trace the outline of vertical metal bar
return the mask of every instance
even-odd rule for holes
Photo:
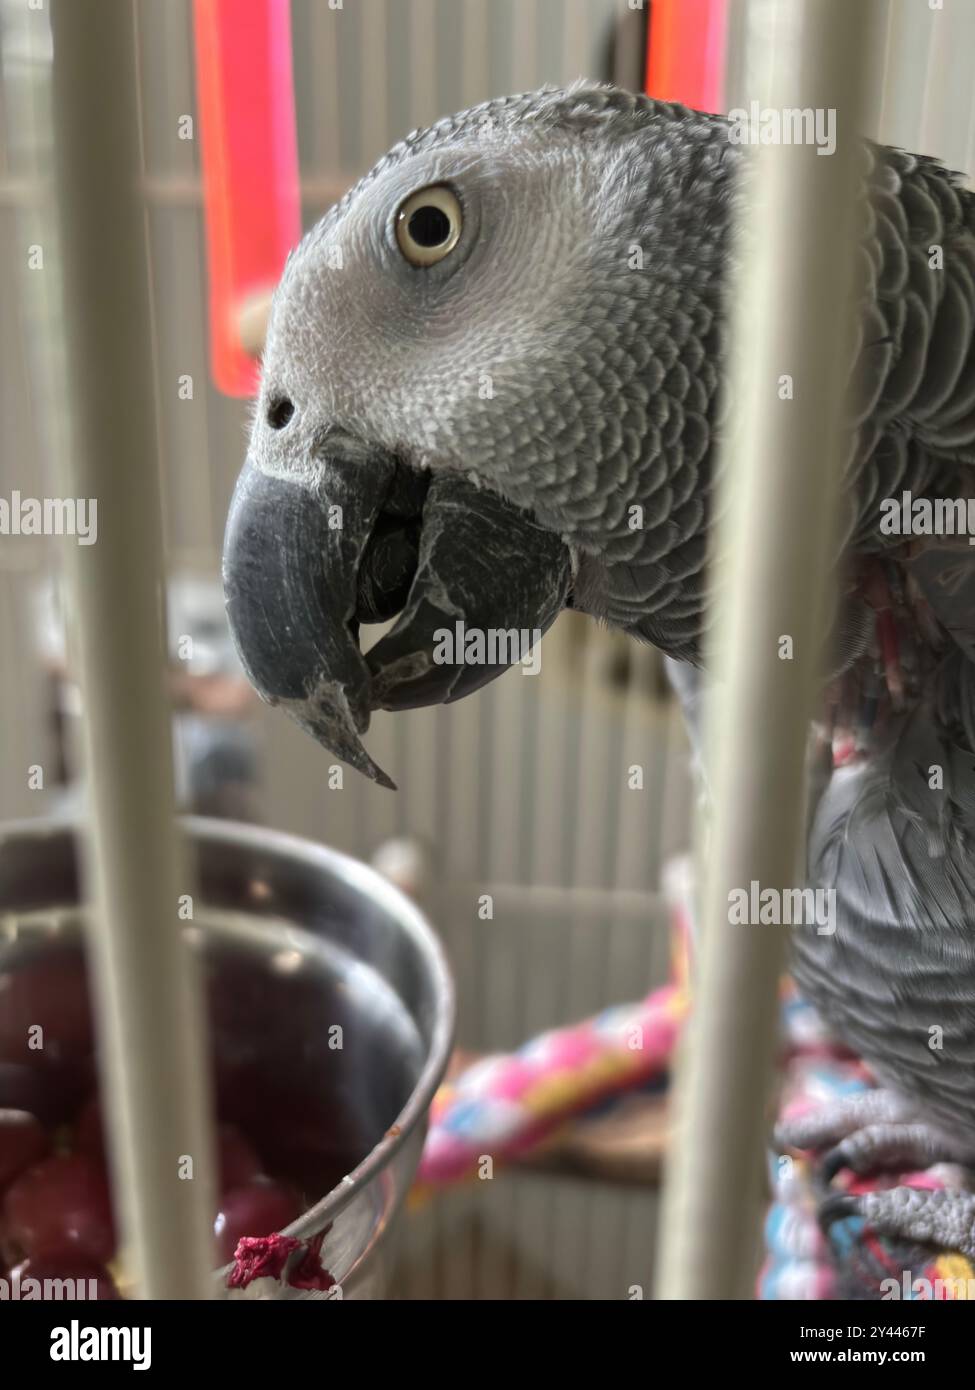
[[[463,0],[462,53],[462,65],[461,78],[463,106],[475,106],[495,94],[489,91],[489,7],[480,0]]]
[[[511,90],[516,92],[529,91],[538,84],[538,68],[539,64],[538,47],[539,9],[538,0],[529,0],[529,2],[516,5],[512,11],[510,25],[506,26],[510,42]]]
[[[143,217],[149,290],[148,299],[148,321],[150,352],[150,366],[154,405],[153,415],[156,449],[156,463],[159,474],[161,524],[164,550],[168,549],[167,499],[166,482],[163,471],[162,403],[159,389],[160,373],[159,338],[155,296],[156,278],[153,266],[150,221],[147,208],[143,206]],[[138,136],[138,171],[140,180],[144,181],[148,175],[145,114],[143,108],[145,87],[143,78],[142,41],[139,25],[139,6],[132,0],[135,75],[134,86]],[[213,535],[212,521],[207,517],[207,535]],[[202,503],[208,512],[210,499],[208,491]]]
[[[212,1286],[212,1160],[201,1020],[191,963],[177,917],[178,897],[186,891],[174,828],[170,723],[164,667],[161,524],[150,364],[146,245],[140,190],[132,8],[119,0],[57,1],[52,10],[57,173],[71,405],[70,477],[78,495],[99,500],[97,544],[71,548],[70,576],[85,713],[85,749],[93,812],[94,952],[113,1131],[113,1161],[138,1291],[147,1298],[208,1297]]]
[[[595,44],[592,33],[594,17],[594,7],[589,0],[567,0],[562,9],[562,51],[561,58],[562,68],[561,81],[565,83],[574,82],[578,78],[598,75],[598,63],[594,59]]]
[[[343,12],[324,5],[316,4],[311,7],[309,25],[311,48],[311,72],[315,75],[305,96],[311,113],[307,138],[311,146],[313,163],[306,175],[335,177],[341,168],[339,131],[341,116],[338,86],[339,59],[336,26],[343,18]],[[299,135],[306,136],[303,129]]]
[[[852,354],[860,111],[871,31],[871,5],[838,0],[806,0],[786,17],[801,20],[798,39],[783,51],[774,78],[771,106],[836,110],[836,153],[822,158],[813,145],[762,146],[748,232],[747,272],[732,340],[733,398],[739,411],[727,473],[730,493],[716,553],[728,557],[714,590],[721,598],[714,665],[720,684],[720,708],[710,710],[710,763],[715,805],[702,899],[703,936],[692,1020],[685,1043],[677,1097],[678,1131],[666,1178],[657,1292],[669,1298],[723,1298],[750,1295],[761,1198],[760,1179],[777,1019],[777,983],[785,956],[786,935],[782,927],[730,925],[728,892],[756,882],[780,890],[794,883],[804,837],[804,756],[828,605],[830,568],[835,564],[836,506],[841,467],[841,415]],[[780,660],[781,635],[793,638],[793,660]],[[780,398],[784,373],[795,383],[793,399]]]
[[[370,167],[390,144],[387,102],[388,98],[388,65],[390,58],[387,41],[387,12],[384,0],[368,0],[361,8],[362,20],[361,38],[363,71],[371,74],[370,80],[362,82],[360,96],[360,136],[364,167]]]
[[[430,125],[443,113],[437,109],[438,54],[435,0],[411,0],[412,6],[409,59],[411,70],[412,119],[418,127]]]

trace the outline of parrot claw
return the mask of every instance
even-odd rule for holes
[[[971,1260],[975,1260],[975,1193],[954,1189],[928,1189],[901,1186],[858,1195],[834,1194],[820,1206],[819,1219],[824,1231],[834,1222],[854,1217],[861,1219],[879,1233],[908,1242],[926,1244],[941,1250],[956,1250]]]
[[[856,1196],[844,1193],[833,1192],[820,1203],[817,1212],[817,1218],[820,1228],[826,1233],[834,1223],[861,1216],[859,1200]]]

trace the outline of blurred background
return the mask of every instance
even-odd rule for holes
[[[393,795],[347,770],[342,788],[328,786],[327,761],[290,722],[254,701],[240,675],[224,621],[218,571],[222,529],[248,431],[249,401],[218,390],[211,370],[208,266],[192,0],[134,0],[158,418],[158,459],[165,505],[172,691],[180,800],[184,808],[272,824],[376,862],[417,894],[444,940],[458,981],[460,1048],[467,1054],[512,1049],[541,1031],[642,996],[668,976],[669,941],[661,885],[662,867],[688,845],[693,795],[689,749],[656,653],[566,612],[546,638],[539,677],[512,672],[471,701],[374,720],[367,747],[401,788]],[[291,0],[292,50],[302,224],[307,229],[386,148],[414,127],[486,98],[586,76],[719,110],[748,105],[773,54],[774,0],[342,0]],[[626,1152],[652,1154],[660,1139],[644,1110],[594,1145],[434,1196],[407,1214],[392,1292],[407,1297],[625,1297],[629,1285],[649,1286],[654,1234],[653,1161],[626,1162]],[[0,496],[56,496],[62,431],[61,338],[50,247],[49,32],[43,6],[0,0]],[[78,701],[60,619],[59,571],[64,540],[0,536],[0,817],[30,817],[76,808],[85,797],[75,772]],[[868,133],[975,174],[975,0],[888,0],[877,106]],[[480,895],[493,897],[493,919],[478,916]]]

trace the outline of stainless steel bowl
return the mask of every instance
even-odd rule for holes
[[[289,835],[223,821],[190,819],[183,822],[198,874],[194,924],[207,967],[211,1043],[218,1076],[231,1075],[226,1098],[218,1085],[221,1104],[252,1106],[275,1153],[304,1155],[303,1189],[310,1195],[317,1179],[323,1193],[286,1232],[305,1239],[329,1227],[321,1258],[347,1298],[382,1297],[388,1232],[418,1165],[431,1100],[446,1068],[453,1035],[455,992],[439,941],[414,904],[372,870],[347,856]],[[0,826],[0,972],[15,969],[22,953],[68,948],[81,928],[75,830],[64,823],[27,822]],[[322,1297],[263,1279],[246,1290],[247,1296]],[[344,1047],[334,1049],[336,1023],[343,1028]],[[214,1276],[225,1286],[226,1269]]]

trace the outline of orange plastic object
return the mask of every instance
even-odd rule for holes
[[[246,304],[277,284],[288,253],[302,233],[291,53],[290,0],[194,0],[196,66],[209,288],[210,370],[217,389],[238,398],[255,394],[260,366],[242,345],[238,323]]]
[[[728,0],[652,0],[648,37],[646,90],[648,95],[667,101],[677,102],[706,112],[722,112],[724,108],[724,78],[728,21]]]

